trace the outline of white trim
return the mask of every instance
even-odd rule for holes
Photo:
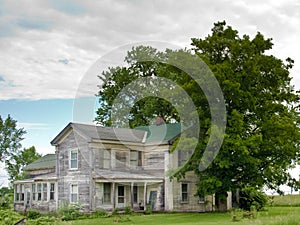
[[[78,149],[71,149],[69,152],[69,170],[78,170],[78,157],[79,159],[78,154],[79,156],[78,152],[79,153]],[[76,168],[74,167],[73,169],[71,166],[71,159],[72,161],[71,156],[73,151],[74,153],[76,150],[76,155],[77,159],[76,157],[77,164],[76,162]]]
[[[70,183],[69,188],[69,201],[70,203],[74,202],[78,202],[79,200],[79,189],[78,185],[79,187],[78,183]],[[72,201],[72,194],[73,194],[72,190],[72,186],[77,186],[77,193],[74,192],[74,194],[77,194],[77,201]]]

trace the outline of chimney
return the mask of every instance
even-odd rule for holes
[[[156,119],[156,125],[159,126],[163,124],[165,124],[165,122],[163,116],[157,116]]]

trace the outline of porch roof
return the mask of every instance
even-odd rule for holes
[[[31,183],[39,181],[45,181],[56,180],[58,179],[55,173],[48,173],[46,174],[41,175],[31,178],[27,179],[19,180],[14,181],[14,184]]]
[[[95,174],[94,179],[97,183],[97,181],[102,182],[144,182],[159,183],[164,181],[164,175],[162,171],[158,171],[155,173],[151,172],[151,173],[142,172],[138,172],[134,171],[135,172],[127,171],[120,171],[102,170],[98,170],[96,176]]]

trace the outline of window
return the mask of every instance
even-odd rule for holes
[[[39,183],[37,185],[37,200],[40,201],[41,201],[42,197],[42,186],[41,185],[43,184]]]
[[[179,150],[178,153],[178,165],[179,167],[184,165],[189,159],[193,152],[193,151],[190,150],[188,151]]]
[[[140,151],[138,151],[138,166],[142,166],[142,152]]]
[[[185,203],[188,202],[188,184],[186,183],[182,183],[181,186],[181,202]]]
[[[138,186],[134,185],[133,188],[133,203],[137,203],[138,201]]]
[[[103,201],[104,203],[109,204],[111,203],[111,183],[103,183],[103,194],[104,192]]]
[[[50,183],[50,200],[54,200],[55,196],[55,183]]]
[[[24,193],[24,186],[22,183],[20,186],[20,200],[23,201],[24,201],[25,194]]]
[[[35,197],[36,193],[36,184],[32,184],[32,200],[35,200],[36,195]]]
[[[77,169],[78,167],[78,150],[72,150],[70,153],[70,168],[73,169]]]
[[[104,150],[103,155],[103,168],[108,169],[110,168],[111,157],[110,156],[110,151],[108,150]]]
[[[19,185],[15,185],[15,200],[18,201],[20,200],[19,195]]]
[[[126,152],[122,152],[120,151],[115,153],[116,157],[116,168],[125,168],[126,166]]]
[[[78,185],[74,184],[72,184],[71,187],[71,192],[70,201],[73,202],[77,202],[78,200]]]
[[[136,168],[138,165],[138,152],[136,151],[130,151],[130,167],[132,168]]]
[[[43,192],[42,199],[43,201],[47,201],[47,183],[43,183],[42,186],[43,184]]]

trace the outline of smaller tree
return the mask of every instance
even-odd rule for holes
[[[0,115],[0,161],[3,162],[12,156],[12,155],[17,153],[21,147],[21,143],[20,142],[24,139],[23,136],[26,132],[23,128],[18,129],[17,126],[17,121],[13,119],[9,114],[8,117],[4,120],[3,120]]]
[[[37,153],[35,147],[33,146],[29,148],[24,148],[23,150],[12,155],[9,160],[6,161],[6,169],[9,175],[9,180],[11,181],[25,178],[25,174],[23,170],[24,167],[29,164],[33,162],[41,157],[41,154]]]

